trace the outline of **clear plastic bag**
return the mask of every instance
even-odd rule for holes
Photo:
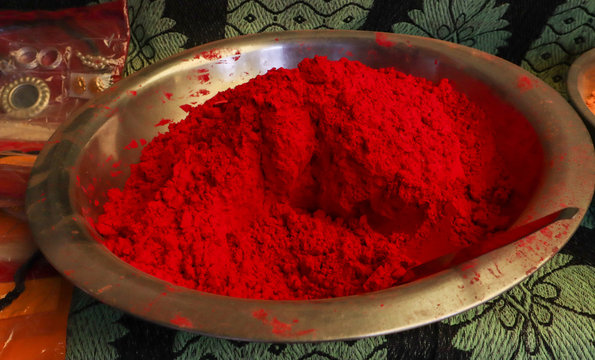
[[[68,118],[69,114],[88,99],[100,93],[121,78],[128,49],[130,35],[125,0],[98,5],[54,11],[21,12],[17,11],[0,11],[0,151],[24,147],[39,149],[61,122]]]

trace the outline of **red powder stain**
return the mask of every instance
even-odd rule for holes
[[[273,40],[278,42],[279,40],[279,38],[276,38]]]
[[[380,307],[384,307],[384,304],[380,304]]]
[[[196,92],[190,95],[190,97],[197,97],[207,95],[211,92],[210,91],[206,89],[201,89]]]
[[[140,141],[140,145],[143,146],[147,144],[147,141],[143,138],[142,138],[138,141]]]
[[[110,174],[112,177],[115,177],[121,174],[123,172],[119,170],[120,171],[111,171]]]
[[[524,75],[519,77],[517,82],[517,86],[521,92],[522,93],[523,93],[534,88],[534,86],[530,78]]]
[[[113,163],[112,166],[114,168],[118,168],[121,164],[121,159],[120,161]]]
[[[98,200],[94,200],[94,202],[93,202],[95,206],[99,206],[99,201]]]
[[[384,33],[378,32],[376,34],[376,43],[381,46],[386,47],[391,47],[395,44],[393,42],[388,39],[388,35]]]
[[[205,83],[210,81],[210,74],[208,73],[205,73],[197,75],[196,79],[201,83]]]
[[[544,228],[539,231],[544,235],[549,238],[552,238],[553,236],[553,231],[552,233],[551,229],[547,228]]]
[[[133,149],[138,147],[138,143],[137,141],[133,139],[126,147],[125,145],[125,149],[130,150],[128,149]]]
[[[131,90],[127,91],[128,94],[134,96],[138,95],[137,94],[137,91],[133,90]]]
[[[182,289],[175,288],[169,284],[166,284],[166,290],[172,293],[177,293],[185,291]]]
[[[232,55],[232,59],[235,61],[238,61],[241,55],[240,51],[238,50],[236,50],[233,56]]]
[[[181,109],[186,112],[188,113],[192,110],[192,106],[188,104],[183,104],[185,105],[181,105],[180,108]]]
[[[157,301],[160,298],[155,298],[147,304],[143,309],[144,312],[147,313],[148,313]],[[167,294],[168,293],[164,292],[160,294],[160,297],[167,295]]]
[[[163,119],[153,126],[156,127],[163,126],[167,125],[173,121],[170,119],[163,118]]]
[[[96,291],[96,294],[100,294],[113,287],[111,286],[113,285],[107,285],[101,288]]]
[[[526,271],[526,275],[530,275],[531,274],[537,270],[537,267],[536,266],[532,266],[531,268]]]
[[[66,270],[63,272],[65,276],[72,276],[70,275],[74,274],[74,270]]]
[[[192,322],[188,319],[179,315],[177,315],[169,321],[171,322],[169,323],[182,327],[190,328],[193,326]]]
[[[348,50],[348,51],[345,52],[345,55],[349,57],[353,57],[353,53],[352,52]]]
[[[264,310],[265,309],[259,309],[261,310],[254,311],[252,315],[253,315],[254,318],[261,320],[266,320],[266,319],[268,315]]]
[[[254,311],[252,315],[256,319],[260,321],[265,325],[272,327],[272,333],[282,337],[289,337],[302,336],[311,333],[315,331],[315,329],[311,329],[299,331],[292,331],[293,324],[283,322],[279,320],[274,316],[272,320],[268,320],[268,315],[263,309],[259,309],[261,310]],[[294,324],[298,323],[298,319],[291,320]]]
[[[469,262],[471,263],[468,263],[461,265],[461,270],[467,270],[472,268],[475,267],[475,263],[473,262]]]
[[[195,55],[194,58],[197,59],[203,58],[208,60],[212,60],[219,59],[221,55],[220,55],[219,51],[215,50],[208,50],[210,51],[205,51],[200,53],[200,54]]]
[[[171,99],[173,95],[173,93],[168,92],[164,92],[165,97],[169,100],[171,100]]]
[[[435,66],[436,65],[438,64],[438,60],[436,58],[434,61]]]
[[[108,106],[103,106],[105,109],[110,110],[112,109]]]

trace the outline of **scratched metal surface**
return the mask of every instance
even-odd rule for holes
[[[559,94],[540,80],[515,65],[485,53],[458,45],[425,38],[388,34],[378,42],[376,33],[341,31],[269,33],[216,42],[186,51],[136,73],[85,106],[59,129],[39,156],[32,173],[27,196],[27,211],[36,241],[50,262],[76,285],[99,300],[137,316],[162,325],[232,339],[293,342],[351,339],[405,330],[440,320],[489,300],[520,282],[553,256],[568,240],[577,228],[590,202],[595,184],[595,157],[591,141],[581,120]],[[107,188],[122,186],[128,176],[127,165],[137,162],[144,142],[149,141],[165,128],[154,125],[164,118],[181,119],[185,114],[180,105],[204,101],[217,92],[247,81],[273,67],[295,67],[300,60],[314,55],[325,55],[333,59],[346,56],[374,67],[394,66],[403,71],[434,80],[449,78],[475,101],[496,109],[499,104],[508,103],[523,113],[536,129],[545,150],[546,170],[541,183],[536,185],[535,195],[515,224],[548,214],[565,205],[581,209],[574,219],[551,225],[543,231],[453,268],[417,281],[382,291],[361,295],[317,301],[269,301],[241,299],[215,295],[175,286],[146,274],[121,261],[96,240],[99,236],[88,223],[99,214]],[[209,95],[196,95],[199,89],[209,90]],[[207,70],[211,81],[204,82]]]

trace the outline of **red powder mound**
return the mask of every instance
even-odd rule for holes
[[[528,192],[527,177],[507,171],[506,156],[497,155],[508,145],[537,139],[529,124],[520,124],[501,147],[495,143],[495,127],[482,110],[444,80],[437,84],[390,69],[376,70],[346,59],[331,61],[320,57],[302,60],[297,69],[275,69],[240,86],[220,93],[203,105],[191,108],[185,120],[169,126],[169,132],[158,136],[145,147],[123,190],[112,188],[96,227],[110,251],[135,267],[174,284],[218,294],[258,299],[311,299],[344,296],[393,287],[409,267],[480,239],[511,224],[511,212],[505,210],[511,196]]]

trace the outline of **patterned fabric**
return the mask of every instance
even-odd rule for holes
[[[75,292],[68,328],[67,359],[210,359],[576,359],[595,359],[595,206],[591,205],[589,214],[569,244],[551,261],[522,283],[496,299],[444,321],[401,333],[353,341],[312,344],[273,344],[230,341],[173,330],[148,323],[97,302],[81,292]],[[265,31],[329,28],[334,29],[357,29],[394,32],[433,37],[466,45],[500,56],[525,68],[565,95],[565,77],[569,66],[577,56],[595,46],[595,0],[377,0],[346,1],[334,0],[171,0],[129,0],[132,39],[126,70],[128,74],[186,48],[222,38]],[[53,8],[77,5],[90,0],[60,0],[56,2],[8,0],[3,8]]]
[[[290,2],[281,0],[274,1],[242,0],[228,0],[227,20],[225,30],[225,37],[232,37],[252,33],[269,31],[317,29],[359,29],[363,24],[372,5],[373,0],[353,1],[338,1],[314,0]]]

